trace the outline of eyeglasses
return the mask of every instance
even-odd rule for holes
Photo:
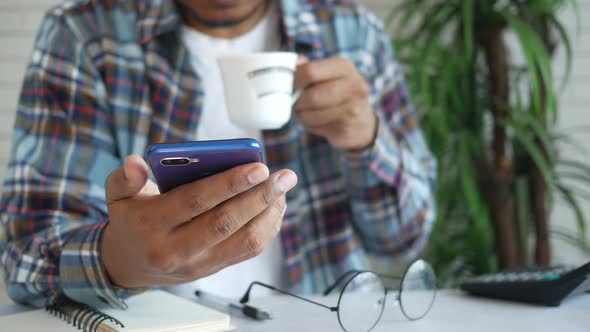
[[[339,278],[322,293],[325,297],[342,285],[336,307],[328,306],[257,281],[251,283],[240,301],[242,303],[248,303],[251,290],[255,284],[324,308],[337,313],[339,324],[345,332],[367,332],[372,330],[380,320],[385,307],[385,300],[388,294],[395,294],[395,300],[400,306],[403,314],[409,320],[417,320],[422,318],[431,310],[436,294],[436,276],[430,264],[422,260],[417,260],[410,265],[402,277],[379,275],[371,271],[353,270],[347,272]],[[384,287],[384,278],[400,282],[398,289]]]

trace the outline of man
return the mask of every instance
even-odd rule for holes
[[[400,68],[393,58],[388,37],[375,17],[348,1],[199,0],[105,1],[73,1],[50,10],[41,25],[22,89],[13,139],[14,146],[2,197],[0,253],[10,296],[17,302],[42,306],[64,296],[92,305],[108,304],[123,309],[125,297],[150,287],[181,285],[196,280],[197,286],[237,295],[256,277],[301,293],[319,292],[346,270],[367,268],[366,253],[374,254],[394,260],[410,260],[424,248],[434,217],[432,182],[436,168],[412,113]],[[295,77],[295,89],[304,89],[290,122],[279,130],[250,133],[231,125],[227,117],[215,56],[228,53],[274,51],[290,50],[302,55]],[[151,143],[242,136],[259,137],[265,149],[267,166],[260,164],[245,165],[160,195],[141,156]]]

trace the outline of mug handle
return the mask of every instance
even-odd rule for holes
[[[303,89],[300,89],[293,92],[292,96],[292,100],[291,104],[292,106],[297,102],[301,95],[303,91]]]

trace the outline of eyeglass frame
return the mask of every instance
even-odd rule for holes
[[[421,260],[417,260],[408,266],[401,277],[397,276],[392,276],[381,274],[368,270],[350,270],[341,275],[333,284],[326,288],[322,294],[324,296],[328,295],[349,276],[351,275],[341,289],[336,306],[329,306],[295,294],[258,281],[253,281],[248,287],[246,291],[239,301],[242,304],[249,302],[251,289],[255,285],[261,286],[279,293],[297,298],[298,299],[327,309],[337,314],[339,324],[344,331],[348,332],[342,322],[340,315],[340,304],[345,290],[350,283],[359,275],[365,273],[371,273],[380,278],[384,289],[383,303],[378,317],[375,322],[367,331],[368,332],[374,329],[380,321],[386,305],[388,292],[396,291],[396,302],[400,302],[400,308],[404,316],[410,321],[415,321],[423,318],[429,313],[435,301],[437,292],[436,279],[435,280],[435,286],[433,290],[434,294],[428,307],[420,317],[410,317],[405,311],[401,302],[401,297],[403,290],[402,286],[406,276],[412,265]],[[400,281],[399,288],[386,287],[382,279],[387,279]],[[432,269],[431,265],[424,261]],[[433,271],[435,278],[436,276]]]

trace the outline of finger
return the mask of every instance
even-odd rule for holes
[[[174,189],[162,195],[162,203],[155,209],[154,213],[159,214],[165,213],[161,218],[166,219],[167,226],[177,226],[190,220],[210,210],[221,203],[259,184],[268,179],[269,173],[268,169],[264,164],[258,163],[254,163],[246,165],[239,166],[222,173],[211,176]]]
[[[305,64],[309,62],[309,58],[307,56],[303,55],[298,55],[297,60],[297,66]]]
[[[225,241],[217,245],[212,252],[214,253],[213,258],[218,259],[233,257],[235,258],[228,261],[232,264],[260,255],[264,250],[272,241],[280,231],[286,206],[284,196],[275,203],[257,216],[231,237]],[[240,248],[238,256],[238,251],[234,248]]]
[[[307,129],[317,129],[321,127],[343,124],[347,122],[353,122],[360,117],[364,116],[363,113],[367,113],[370,107],[368,102],[360,101],[353,101],[355,102],[346,101],[345,103],[337,106],[320,109],[315,109],[299,111],[295,112],[295,116],[303,125]]]
[[[139,195],[149,196],[153,196],[161,194],[160,193],[158,186],[151,180],[148,179],[148,180],[142,189],[140,190]]]
[[[294,114],[297,118],[306,129],[312,129],[329,125],[336,124],[342,122],[345,114],[342,109],[348,105],[344,105],[340,106],[332,107],[317,110],[299,111]]]
[[[305,89],[294,106],[295,111],[299,111],[313,109],[318,109],[332,107],[343,104],[346,101],[354,97],[355,88],[360,89],[360,85],[357,80],[341,78],[316,84]]]
[[[144,160],[140,156],[134,155],[130,155],[125,161],[123,166],[113,171],[108,177],[105,183],[105,191],[107,203],[110,203],[132,197],[138,194],[146,184],[148,180],[149,172],[148,167]]]
[[[342,137],[347,131],[345,126],[339,123],[337,124],[329,124],[325,125],[306,128],[307,131],[312,134],[318,136],[328,139],[328,141],[333,142],[338,139]]]
[[[205,272],[207,274],[211,274],[228,266],[233,265],[254,257],[262,253],[270,244],[280,231],[286,209],[285,196],[283,196],[239,230],[227,239],[214,246],[207,250],[205,255],[200,255],[196,257],[188,267],[193,269],[192,276],[197,277],[204,272],[202,266],[214,266],[211,270]]]
[[[199,219],[181,226],[176,231],[179,238],[178,243],[185,243],[190,244],[185,248],[188,250],[185,254],[188,256],[195,252],[200,252],[209,248],[223,241],[228,238],[255,217],[274,204],[291,189],[296,185],[297,179],[296,174],[289,170],[282,170],[272,175],[270,179],[254,188],[220,205],[214,209],[199,217]],[[191,240],[195,234],[205,234],[204,240],[197,243]]]
[[[349,60],[339,57],[334,57],[326,59],[318,60],[305,63],[301,65],[297,66],[294,78],[294,90],[296,91],[318,83],[352,75],[357,73],[356,68]]]

